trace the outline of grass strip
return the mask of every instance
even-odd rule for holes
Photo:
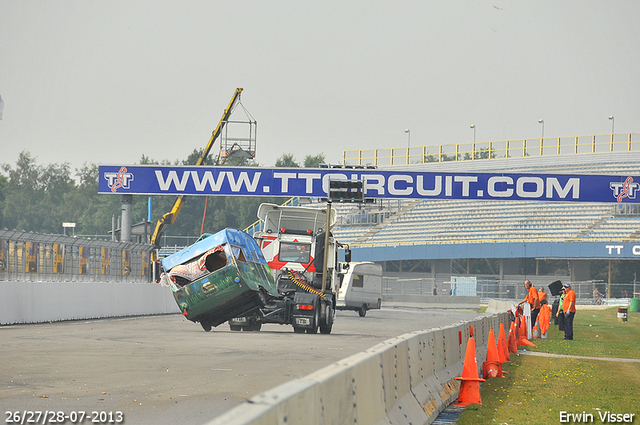
[[[503,365],[503,369],[508,372],[505,378],[491,378],[481,385],[482,405],[472,405],[467,407],[458,420],[458,425],[483,424],[549,424],[585,422],[590,423],[621,423],[624,416],[616,416],[614,422],[606,413],[634,415],[632,423],[640,423],[640,406],[638,402],[638,389],[640,385],[640,363],[629,363],[572,358],[554,358],[511,354],[511,362]],[[618,323],[616,308],[602,310],[578,310],[574,323],[574,341],[563,341],[564,334],[553,323],[548,333],[548,339],[534,339],[535,347],[525,347],[529,350],[569,355],[628,358],[640,358],[640,314],[629,314],[629,323]]]

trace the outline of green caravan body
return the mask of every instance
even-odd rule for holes
[[[235,229],[228,228],[215,234],[205,234],[194,244],[162,260],[163,271],[162,283],[171,288],[177,304],[185,317],[191,321],[200,323],[206,331],[227,321],[231,318],[258,312],[268,299],[279,296],[273,275],[256,241],[247,234]]]

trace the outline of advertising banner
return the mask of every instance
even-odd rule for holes
[[[85,275],[89,273],[89,258],[90,248],[81,246],[79,248],[79,267],[78,271],[79,275]]]
[[[64,244],[54,243],[53,248],[53,274],[60,274],[64,273],[64,266],[65,246]]]
[[[8,245],[6,240],[0,239],[0,271],[6,270],[7,265],[8,261]]]
[[[25,244],[25,254],[26,252],[25,261],[25,273],[37,273],[37,261],[39,253],[39,243],[28,241]]]
[[[177,195],[232,195],[247,196],[326,197],[330,180],[364,180],[365,199],[464,199],[487,200],[538,200],[553,201],[634,203],[640,188],[640,176],[621,176],[552,174],[481,173],[461,173],[386,171],[374,169],[311,168],[214,167],[141,166],[99,166],[99,193],[108,194]]]
[[[110,248],[101,248],[101,274],[104,275],[110,275],[111,250]]]
[[[122,253],[122,276],[126,276],[130,274],[131,273],[130,256],[130,251],[128,250],[123,250]]]
[[[150,268],[149,257],[149,253],[143,250],[142,255],[142,276],[149,276]]]

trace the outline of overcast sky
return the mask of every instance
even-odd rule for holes
[[[467,142],[474,138],[470,125],[475,123],[477,141],[541,137],[540,119],[544,119],[545,137],[611,133],[610,115],[615,116],[615,132],[640,132],[640,2],[636,0],[616,1],[280,1],[0,0],[0,95],[4,101],[3,118],[0,122],[0,162],[14,165],[21,150],[30,151],[40,164],[69,162],[74,169],[88,163],[123,165],[138,163],[143,154],[157,160],[185,159],[193,149],[205,147],[236,87],[243,87],[242,103],[258,122],[257,162],[271,167],[282,153],[292,153],[300,163],[306,155],[324,153],[329,163],[340,163],[344,149],[406,147],[409,127],[412,146]]]

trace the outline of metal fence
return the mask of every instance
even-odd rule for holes
[[[523,284],[526,277],[503,279],[491,277],[482,277],[437,275],[437,277],[412,277],[406,274],[401,276],[383,276],[383,295],[433,295],[437,285],[437,296],[450,296],[452,288],[456,287],[456,295],[477,296],[481,297],[481,302],[486,303],[491,299],[512,300],[516,302],[522,301],[526,296],[526,291]],[[600,281],[571,282],[569,277],[563,276],[528,276],[536,288],[544,287],[548,299],[550,303],[557,298],[550,293],[548,286],[551,282],[558,280],[570,283],[576,295],[578,305],[627,305],[631,297],[640,297],[640,286],[633,283],[608,283]]]
[[[154,278],[150,260],[150,254],[154,247],[149,245],[80,238],[61,235],[50,235],[19,231],[0,230],[0,281],[31,281],[54,282],[58,281],[151,282]]]
[[[612,152],[636,152],[640,150],[640,133],[619,133],[609,134],[562,137],[550,137],[482,142],[472,142],[449,144],[378,149],[348,150],[343,151],[343,165],[368,165],[381,166],[419,164],[425,163],[523,157],[597,153]]]

